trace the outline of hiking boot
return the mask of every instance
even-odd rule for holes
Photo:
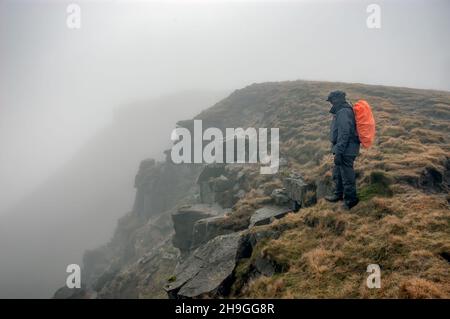
[[[355,206],[359,203],[359,199],[354,199],[356,200],[349,201],[345,201],[343,206],[345,210],[349,210]]]
[[[341,200],[343,200],[343,196],[341,194],[341,196],[334,194],[333,195],[325,196],[325,200],[327,200],[329,202],[337,202]]]

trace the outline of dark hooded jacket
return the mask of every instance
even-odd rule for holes
[[[340,154],[348,156],[356,156],[359,154],[360,142],[357,134],[355,118],[352,106],[344,99],[343,100],[333,101],[333,105],[330,111],[333,115],[333,118],[330,129],[330,140],[332,144],[332,150],[333,154]]]

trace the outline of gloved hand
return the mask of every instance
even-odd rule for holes
[[[342,165],[343,163],[343,155],[341,154],[335,154],[334,160],[334,164],[338,166]]]

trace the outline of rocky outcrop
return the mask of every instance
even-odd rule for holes
[[[289,207],[285,206],[286,207],[272,206],[264,206],[263,208],[257,209],[250,219],[250,223],[249,227],[264,225],[271,223],[273,220],[278,219],[283,217],[292,210]]]
[[[237,261],[241,258],[248,257],[248,253],[243,248],[242,241],[244,240],[241,232],[216,237],[198,248],[183,262],[177,266],[176,270],[171,282],[165,288],[170,298],[184,298],[219,297],[227,294],[229,287],[227,283],[231,277]]]
[[[247,185],[245,185],[245,175],[241,170],[241,166],[218,164],[209,164],[204,167],[197,180],[197,184],[199,185],[200,197],[200,202],[208,204],[217,204],[225,208],[230,208],[239,200],[241,192],[245,192]]]
[[[245,174],[241,171],[242,166],[236,165],[214,164],[204,165],[196,181],[199,191],[198,204],[182,207],[172,216],[175,232],[173,239],[173,243],[175,247],[179,248],[183,255],[193,250],[214,237],[230,233],[232,231],[223,226],[223,221],[227,218],[225,215],[228,208],[232,207],[246,190],[248,190],[248,185],[245,184]]]
[[[213,189],[215,188],[214,183],[210,183],[211,180],[224,176],[225,172],[225,166],[218,164],[213,164],[211,165],[207,165],[202,171],[197,179],[197,184],[199,185],[200,195],[200,202],[208,204],[212,204],[216,202],[216,195]],[[220,187],[220,181],[219,183],[219,189]]]
[[[62,296],[66,298],[100,298],[157,297],[161,298],[166,296],[163,287],[166,280],[173,271],[178,261],[178,250],[172,246],[172,236],[174,229],[171,216],[177,212],[175,207],[195,203],[198,190],[195,181],[204,166],[200,164],[180,165],[174,164],[170,161],[160,162],[149,159],[141,162],[138,172],[135,179],[136,195],[133,210],[119,220],[113,236],[109,243],[98,248],[86,252],[83,259],[82,275],[83,293],[72,289],[72,291],[60,290],[55,297]],[[141,257],[150,255],[155,257],[149,258],[144,264],[137,262]],[[213,215],[203,214],[201,218]]]
[[[283,187],[282,189],[278,188],[273,190],[270,196],[276,205],[281,206],[289,205],[289,204],[291,200],[288,196],[286,191]]]
[[[422,118],[414,118],[413,125],[428,125],[429,142],[421,142],[422,134],[402,129],[401,138],[383,134],[379,135],[373,149],[363,154],[358,161],[358,187],[367,194],[356,209],[356,213],[340,219],[332,210],[338,205],[323,203],[326,212],[317,212],[321,207],[283,221],[272,222],[288,213],[291,202],[295,203],[296,209],[313,205],[332,190],[331,168],[332,164],[326,130],[325,119],[329,120],[328,110],[322,99],[330,90],[330,84],[296,82],[256,84],[235,92],[229,97],[195,118],[203,120],[203,128],[216,127],[222,130],[227,127],[278,127],[280,131],[280,155],[280,171],[274,175],[260,175],[258,165],[246,164],[173,164],[170,160],[170,150],[165,152],[167,159],[163,164],[148,159],[142,163],[136,178],[136,200],[133,210],[119,222],[118,228],[111,243],[100,249],[86,254],[84,274],[90,279],[83,280],[85,293],[74,297],[97,296],[101,298],[157,297],[188,298],[251,296],[249,281],[258,276],[272,276],[289,270],[291,255],[282,256],[272,249],[273,241],[287,230],[307,226],[305,234],[312,243],[311,247],[319,247],[325,237],[330,243],[340,236],[352,233],[357,225],[353,223],[363,213],[374,210],[377,215],[389,214],[396,203],[388,198],[396,195],[393,190],[408,192],[412,185],[415,189],[410,198],[416,198],[417,192],[445,194],[447,202],[440,202],[439,210],[447,209],[450,174],[447,144],[442,148],[447,127],[446,123],[423,124]],[[393,95],[391,101],[377,103],[380,129],[387,125],[403,125],[391,107],[408,112],[413,105],[409,91],[405,100]],[[445,219],[439,220],[434,217],[438,210],[424,201],[424,207],[431,207],[429,214],[436,223],[429,226],[433,233],[433,251],[439,251],[440,262],[448,261],[448,246],[437,247],[434,235],[445,228]],[[378,96],[387,89],[351,85],[353,94],[358,93],[362,96]],[[285,235],[282,240],[297,248],[299,237]],[[193,130],[193,120],[180,121],[177,125]],[[307,250],[301,249],[295,252],[300,262]],[[393,180],[388,183],[373,177],[385,175]],[[329,295],[328,284],[325,290],[314,288],[322,296]],[[305,275],[309,265],[296,263]],[[411,162],[417,152],[423,152],[416,163]],[[378,238],[371,232],[376,242],[384,243],[385,238]],[[295,169],[305,174],[286,175]],[[393,224],[394,218],[385,222],[390,228]],[[71,297],[62,289],[58,295]],[[438,278],[443,271],[437,271],[432,274]],[[373,255],[380,256],[375,244]],[[372,174],[380,169],[384,175]],[[320,236],[309,236],[310,230]],[[438,136],[429,130],[441,131]],[[431,99],[422,98],[424,105]],[[372,198],[374,194],[385,199]],[[402,209],[399,219],[407,210]],[[417,220],[416,215],[407,220]],[[421,222],[420,230],[426,230]],[[391,183],[397,185],[390,190]]]
[[[249,187],[246,183],[246,176],[239,166],[218,164],[205,165],[197,180],[199,187],[199,204],[182,207],[172,216],[175,232],[172,242],[181,252],[180,261],[166,287],[167,294],[171,298],[192,298],[217,297],[226,295],[233,281],[236,264],[240,259],[250,255],[256,244],[263,238],[277,235],[271,233],[261,234],[257,231],[253,231],[257,226],[266,225],[284,216],[292,210],[288,205],[293,201],[298,201],[299,205],[305,207],[313,204],[315,199],[315,185],[308,184],[298,175],[291,175],[285,181],[285,188],[279,189],[270,187],[266,190],[272,199],[272,204],[263,206],[257,209],[251,214],[247,230],[236,231],[226,226],[228,217],[225,207],[230,207],[237,199],[239,192],[245,193]],[[269,275],[280,270],[281,266],[262,256],[254,260],[252,266],[252,275]]]
[[[278,229],[254,229],[218,236],[199,247],[194,251],[176,267],[174,274],[166,285],[165,289],[169,297],[174,299],[189,298],[215,298],[227,296],[230,292],[231,286],[235,283],[236,277],[236,267],[237,263],[251,256],[254,249],[260,242],[268,238],[277,239],[284,230],[283,226]],[[262,275],[270,275],[283,270],[283,266],[262,256],[258,256],[253,262],[247,275],[251,277]]]
[[[231,287],[237,284],[237,281],[246,281],[252,278],[262,275],[270,276],[285,269],[284,265],[281,265],[263,255],[257,257],[252,261],[248,270],[245,274],[238,274],[235,267],[243,260],[247,260],[252,254],[257,245],[268,238],[275,239],[279,237],[281,233],[287,229],[286,226],[281,225],[278,229],[268,229],[254,228],[244,231],[218,236],[198,248],[186,259],[176,267],[175,274],[165,288],[169,297],[174,299],[187,298],[213,298],[226,297],[230,292]],[[243,276],[246,278],[236,278],[239,277]]]
[[[274,220],[284,216],[292,210],[286,206],[266,205],[254,212],[250,218],[249,229],[236,232],[224,226],[228,216],[222,215],[200,218],[206,215],[204,211],[192,211],[192,207],[183,212],[184,217],[174,218],[174,224],[176,231],[174,238],[174,245],[180,248],[182,255],[174,274],[166,287],[169,298],[213,298],[227,295],[234,280],[234,273],[237,262],[250,256],[255,245],[262,239],[276,234],[258,235],[258,231],[252,231],[259,226],[269,224]],[[254,274],[269,274],[279,270],[279,265],[263,258],[256,258],[254,268]],[[193,207],[210,207],[204,203]]]
[[[313,205],[317,202],[317,198],[316,189],[317,187],[315,183],[307,183],[299,174],[292,173],[288,177],[284,179],[283,183],[286,190],[287,196],[294,201],[298,206],[298,208],[303,207],[307,207]]]
[[[192,186],[192,180],[199,172],[202,166],[197,164],[187,165],[178,165],[174,164],[169,161],[163,162],[157,162],[152,159],[148,159],[141,162],[138,172],[135,178],[136,195],[133,208],[133,212],[137,215],[145,219],[160,214],[176,204],[186,193]]]
[[[194,232],[194,225],[197,221],[216,216],[223,215],[224,211],[222,208],[216,205],[202,204],[195,204],[197,205],[188,206],[180,208],[176,213],[172,214],[172,217],[175,233],[172,241],[174,246],[178,248],[183,253],[188,252],[191,248],[194,238],[193,234]]]
[[[229,216],[217,216],[201,219],[195,222],[193,228],[192,237],[191,250],[196,248],[217,236],[227,234],[234,231],[224,226],[224,222]]]
[[[178,251],[173,247],[169,238],[158,244],[144,254],[139,259],[132,263],[125,265],[119,270],[115,272],[105,272],[96,283],[94,287],[98,294],[98,298],[106,299],[119,298],[164,298],[165,296],[163,289],[165,282],[174,270],[177,263],[178,255]]]

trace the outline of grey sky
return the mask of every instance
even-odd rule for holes
[[[382,11],[382,28],[378,30],[366,28],[366,7],[371,1],[249,1],[244,3],[221,1],[78,1],[82,10],[82,29],[70,31],[66,26],[66,7],[69,1],[4,1],[0,2],[0,143],[3,151],[0,156],[1,192],[7,198],[2,201],[5,205],[55,170],[97,130],[110,120],[112,108],[132,101],[188,89],[235,89],[254,82],[301,79],[334,80],[450,90],[450,69],[448,32],[450,21],[446,15],[450,8],[449,1],[379,1]]]

